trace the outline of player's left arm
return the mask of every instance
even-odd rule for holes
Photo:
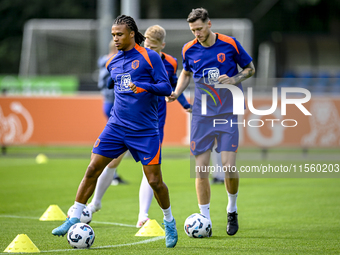
[[[167,74],[163,63],[160,57],[156,52],[151,52],[153,53],[149,54],[151,62],[153,67],[151,71],[151,75],[153,76],[154,83],[149,83],[136,81],[132,81],[129,85],[129,86],[134,93],[138,93],[146,91],[156,95],[159,96],[167,96],[171,95],[172,91],[172,88]]]
[[[133,81],[135,82],[130,82],[130,84],[128,85],[133,92],[137,94],[140,93],[145,92],[149,92],[158,96],[167,96],[171,95],[172,91],[171,86],[168,79],[164,80],[156,80],[156,84],[141,82]]]
[[[231,77],[225,74],[219,77],[219,81],[220,83],[236,85],[249,78],[254,75],[255,71],[255,68],[251,57],[245,50],[242,46],[236,39],[236,38],[231,37],[231,38],[234,42],[233,47],[234,45],[234,53],[233,58],[236,64],[242,68],[242,71],[235,75]]]
[[[221,75],[218,79],[219,82],[223,84],[229,84],[234,85],[238,84],[254,75],[255,73],[255,68],[253,62],[251,62],[243,68],[243,70],[234,76],[230,77],[226,75]]]

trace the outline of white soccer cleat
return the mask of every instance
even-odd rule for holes
[[[98,206],[96,206],[92,201],[91,203],[86,206],[91,210],[92,214],[99,211],[101,208],[101,204]]]
[[[136,228],[141,228],[149,219],[150,218],[146,218],[142,220],[138,220],[137,225],[136,223]]]

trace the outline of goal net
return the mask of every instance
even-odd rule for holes
[[[55,19],[34,19],[27,22],[24,29],[23,41],[20,66],[20,75],[26,76],[53,75],[75,75],[95,79],[97,75],[93,75],[97,67],[98,51],[98,40],[99,22],[95,20],[77,20]],[[161,20],[150,20],[137,20],[139,30],[143,33],[149,26],[157,24],[165,28],[167,33],[165,52],[177,58],[179,65],[179,71],[182,67],[181,61],[181,51],[184,44],[194,38],[185,19]],[[212,31],[236,37],[241,44],[251,56],[252,51],[252,42],[253,30],[252,23],[246,19],[212,19]]]
[[[97,28],[96,23],[92,20],[43,20],[35,19],[29,21],[25,24],[19,74],[24,76],[55,75],[75,75],[79,76],[92,73],[96,68],[96,32]]]
[[[100,27],[99,21],[95,20],[41,20],[35,19],[27,22],[25,26],[24,31],[20,68],[20,75],[25,76],[60,75],[73,75],[79,78],[80,82],[80,90],[86,90],[93,91],[97,90],[97,84],[98,72],[97,65],[98,53],[103,51],[99,49],[99,45],[106,45],[99,41]],[[185,19],[157,20],[152,19],[148,20],[137,20],[139,30],[143,33],[150,26],[157,24],[166,29],[166,43],[165,52],[177,58],[178,62],[178,75],[182,68],[182,61],[181,52],[184,44],[194,39],[194,35],[190,31],[188,24]],[[212,19],[212,31],[235,37],[252,57],[253,27],[251,21],[244,19]],[[192,78],[189,88],[184,92],[187,97],[195,95],[189,92],[194,88]],[[242,83],[245,87],[252,85],[253,79],[249,79]],[[189,140],[189,135],[184,139],[188,144]],[[189,134],[190,125],[187,125],[187,134]],[[187,120],[190,124],[190,115]],[[107,33],[112,33],[108,28]],[[193,97],[189,100],[193,103]],[[108,49],[109,40],[107,43],[107,51]]]

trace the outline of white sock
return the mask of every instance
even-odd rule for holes
[[[216,171],[212,172],[212,177],[220,180],[224,180],[225,178],[225,174],[222,170],[223,168],[221,156],[221,153],[217,153],[215,150],[215,148],[218,146],[215,146],[212,151],[211,154],[211,158],[212,164],[214,167],[219,166],[221,170],[222,171]]]
[[[153,190],[149,184],[143,170],[143,176],[140,187],[139,194],[139,214],[138,219],[139,221],[148,218],[148,212],[152,201],[153,195],[154,195]]]
[[[80,219],[82,212],[86,205],[78,202],[75,202],[71,211],[70,215],[70,219],[75,217],[79,219]]]
[[[209,219],[210,219],[210,203],[207,203],[209,204],[201,205],[199,204],[200,213]]]
[[[228,195],[228,202],[227,211],[228,213],[237,212],[237,206],[236,204],[237,200],[238,192],[235,194],[231,194],[228,192],[227,191]]]
[[[173,216],[171,210],[171,205],[170,207],[166,209],[162,209],[164,216],[164,220],[168,221],[166,222],[171,222],[173,220]]]
[[[97,180],[97,182],[95,190],[92,201],[91,202],[92,204],[93,202],[96,207],[101,207],[101,201],[107,189],[110,185],[113,179],[113,178],[116,168],[109,168],[107,165]]]

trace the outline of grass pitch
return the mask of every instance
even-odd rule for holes
[[[120,175],[130,183],[126,185],[111,186],[103,198],[102,210],[95,214],[91,224],[96,234],[95,242],[90,250],[74,250],[68,245],[66,237],[59,238],[52,235],[51,230],[63,222],[46,222],[38,221],[49,205],[57,204],[65,213],[73,203],[76,191],[89,161],[91,148],[45,147],[15,147],[8,150],[8,156],[0,156],[0,195],[1,199],[0,216],[0,254],[9,245],[18,234],[27,234],[41,252],[49,254],[198,254],[331,254],[340,253],[340,179],[331,179],[301,178],[289,179],[241,178],[238,202],[238,207],[240,230],[235,236],[230,237],[225,233],[227,196],[223,185],[212,185],[211,214],[213,225],[213,238],[191,239],[184,234],[183,226],[185,219],[191,214],[198,211],[194,180],[190,178],[188,152],[187,148],[164,148],[162,167],[164,180],[169,188],[173,213],[176,219],[179,236],[178,245],[173,249],[166,249],[164,239],[149,237],[135,237],[138,211],[138,196],[139,186],[142,176],[141,165],[130,158],[125,158],[118,169]],[[288,155],[285,159],[280,158],[285,152],[279,151],[280,157],[273,157],[269,154],[265,162],[275,164],[291,164],[312,163],[303,158],[293,158]],[[238,164],[259,165],[263,162],[259,153],[250,151],[243,152],[254,156],[245,158],[240,150]],[[161,224],[162,220],[162,213],[154,199],[148,216]],[[49,158],[48,164],[37,164],[34,157],[39,153],[46,153]],[[334,160],[325,157],[328,161],[314,161],[322,163],[340,163],[336,156]],[[315,154],[320,158],[320,151]],[[330,154],[326,151],[325,156]]]

